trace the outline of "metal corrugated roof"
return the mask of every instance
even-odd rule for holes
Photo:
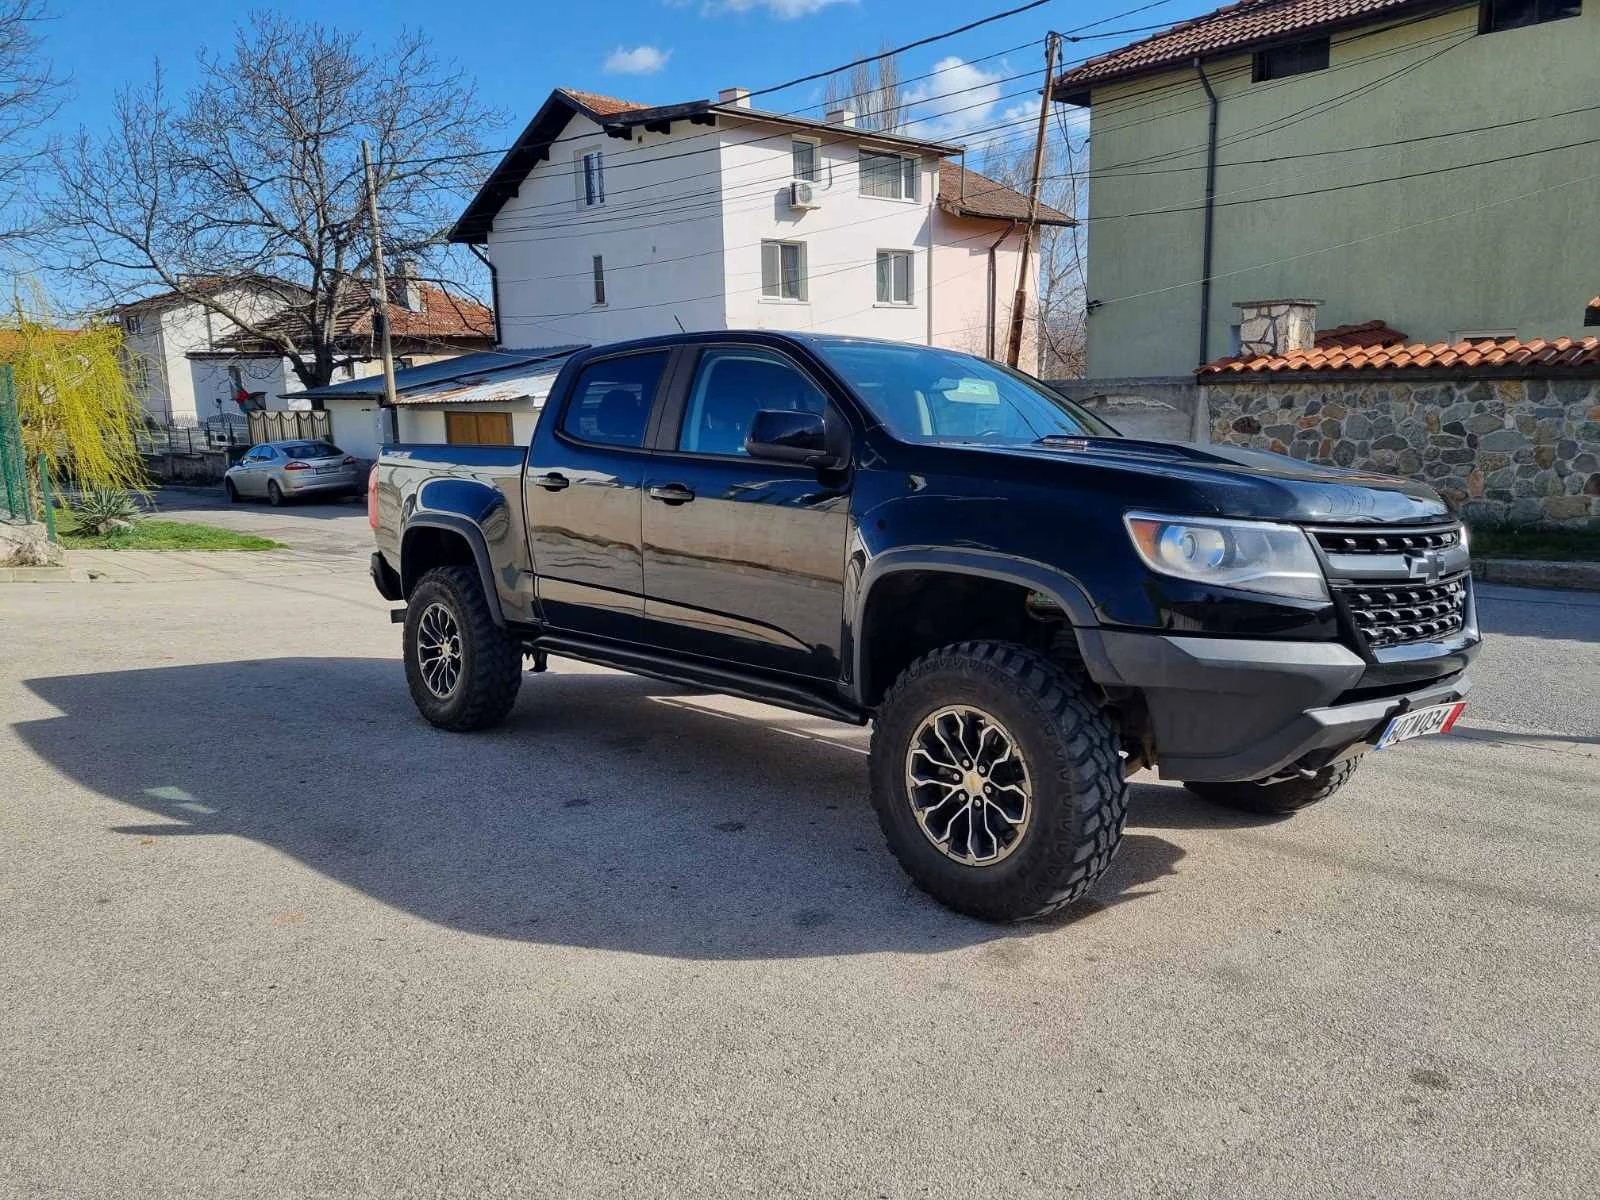
[[[467,386],[556,374],[570,353],[586,348],[586,343],[549,347],[475,352],[395,371],[397,399],[416,403],[423,394],[453,392]],[[382,398],[385,392],[382,374],[283,394],[287,398],[337,399],[342,398]]]

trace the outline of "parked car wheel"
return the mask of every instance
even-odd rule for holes
[[[233,481],[225,478],[224,481],[225,492],[229,502],[235,504],[239,503],[241,499],[240,495]]]
[[[1324,768],[1309,778],[1298,778],[1266,785],[1249,782],[1191,782],[1184,784],[1192,793],[1208,801],[1240,810],[1265,814],[1285,814],[1297,811],[1326,799],[1342,788],[1355,772],[1360,762],[1360,758],[1351,758]]]
[[[269,481],[267,489],[269,502],[274,506],[283,507],[287,502],[286,498],[276,481]]]
[[[409,597],[404,626],[404,659],[408,684],[416,707],[430,723],[448,730],[461,732],[484,729],[499,723],[513,707],[521,683],[522,650],[494,620],[476,572],[467,566],[435,567],[424,575]]]
[[[895,682],[879,707],[871,750],[872,799],[889,846],[916,885],[952,909],[987,920],[1014,921],[1047,915],[1079,898],[1107,868],[1120,840],[1126,816],[1127,792],[1117,736],[1106,713],[1061,665],[1024,647],[1008,643],[968,642],[939,649],[914,662]]]

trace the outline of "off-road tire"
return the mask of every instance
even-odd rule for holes
[[[1063,666],[1023,646],[975,640],[938,649],[913,662],[890,687],[877,711],[870,758],[873,803],[889,848],[918,887],[955,911],[989,921],[1019,921],[1047,915],[1080,898],[1108,867],[1120,841],[1126,817],[1127,791],[1118,740],[1107,714]],[[905,777],[906,756],[919,725],[937,710],[950,705],[972,705],[997,718],[1012,735],[1033,780],[1032,815],[1020,841],[1007,857],[989,865],[965,865],[942,853],[924,833],[912,808]]]
[[[409,689],[418,711],[434,726],[456,732],[478,731],[499,724],[513,707],[521,684],[522,650],[494,620],[476,570],[462,566],[437,567],[425,573],[408,598],[403,634],[404,660]],[[418,649],[418,628],[423,613],[433,604],[443,605],[454,619],[461,641],[461,675],[453,691],[445,698],[436,697],[423,679]]]
[[[287,503],[287,498],[276,481],[269,480],[267,490],[268,501],[274,506],[281,507]]]
[[[1250,782],[1189,782],[1184,785],[1202,799],[1228,807],[1261,814],[1288,814],[1325,800],[1343,787],[1357,769],[1360,758],[1350,758],[1324,768],[1311,778],[1297,778],[1273,784],[1263,785]]]
[[[241,497],[235,485],[231,479],[224,479],[224,487],[226,496],[229,503],[234,504],[240,503]]]

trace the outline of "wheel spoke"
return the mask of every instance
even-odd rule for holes
[[[939,709],[923,720],[907,746],[905,765],[906,786],[913,813],[925,836],[939,851],[963,865],[982,867],[1001,861],[1021,844],[1030,823],[1032,791],[1028,767],[1009,731],[989,713],[968,704]]]

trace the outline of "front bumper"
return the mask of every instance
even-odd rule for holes
[[[1312,769],[1368,749],[1390,719],[1405,710],[1464,699],[1472,685],[1464,670],[1477,648],[1476,637],[1428,661],[1410,660],[1408,678],[1398,684],[1393,673],[1373,666],[1342,644],[1189,637],[1127,631],[1078,630],[1089,675],[1104,686],[1137,690],[1143,697],[1151,719],[1159,773],[1165,778],[1192,781],[1263,780],[1291,768]]]

